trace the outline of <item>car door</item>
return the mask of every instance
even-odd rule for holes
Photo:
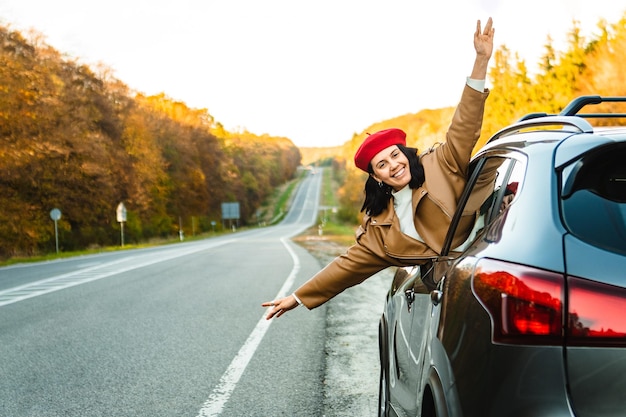
[[[414,393],[418,393],[422,392],[424,380],[424,371],[426,352],[429,340],[428,336],[431,325],[432,311],[433,305],[431,301],[431,293],[436,287],[433,277],[433,272],[434,264],[432,261],[420,266],[420,271],[419,276],[414,279],[410,287],[404,292],[407,299],[407,305],[410,309],[411,320],[407,362],[411,372],[407,374],[405,381],[408,391]],[[418,400],[415,405],[418,410],[420,401]]]
[[[467,346],[478,346],[480,335],[487,335],[486,341],[490,341],[490,327],[488,322],[480,324],[480,318],[471,316],[473,309],[469,307],[475,302],[471,293],[471,280],[473,268],[480,256],[481,247],[499,239],[499,223],[506,221],[507,209],[516,196],[523,173],[523,165],[505,154],[489,154],[473,161],[471,175],[451,224],[441,256],[435,263],[433,278],[436,288],[430,293],[432,322],[427,334],[429,344],[424,362],[428,364],[423,373],[423,382],[429,384],[433,397],[433,405],[437,410],[437,415],[463,415],[460,404],[474,399],[459,398],[457,387],[462,384],[462,393],[470,392],[472,384],[480,390],[480,372],[469,375],[463,374],[465,368],[457,365],[471,363],[471,369],[481,369],[480,361],[486,361],[485,356],[477,353],[480,349],[467,348]]]
[[[402,415],[424,415],[422,408],[432,406],[423,400],[425,384],[442,386],[439,380],[443,380],[447,387],[452,385],[452,377],[444,375],[450,367],[437,365],[447,356],[441,344],[437,339],[440,317],[442,312],[440,303],[444,293],[445,276],[450,273],[454,275],[460,273],[467,275],[467,269],[458,257],[481,235],[488,222],[500,211],[499,207],[512,198],[504,196],[516,193],[506,181],[512,165],[509,159],[501,157],[479,159],[472,164],[472,172],[467,188],[462,196],[444,247],[446,251],[440,257],[425,265],[398,269],[392,286],[391,297],[387,305],[388,322],[394,325],[388,330],[390,402],[393,408],[402,410]],[[433,372],[444,377],[433,376]]]
[[[432,262],[424,265],[397,269],[392,285],[391,298],[388,304],[389,323],[393,323],[393,328],[389,329],[389,371],[390,401],[393,408],[402,410],[402,415],[418,415],[418,403],[416,394],[420,392],[425,351],[427,343],[425,332],[430,326],[430,313],[432,306],[430,299],[430,293],[434,288],[432,281]]]
[[[439,258],[424,265],[404,270],[400,268],[396,274],[392,291],[395,295],[392,302],[395,316],[391,322],[395,323],[395,328],[391,329],[391,340],[392,352],[390,362],[390,385],[392,389],[390,396],[392,405],[400,406],[406,415],[422,415],[422,393],[431,376],[430,366],[432,362],[432,339],[437,337],[436,325],[432,321],[439,318],[438,298],[442,293],[444,271],[451,265],[453,259],[473,240],[486,224],[486,218],[501,198],[500,184],[507,176],[508,165],[503,158],[492,158],[475,162],[472,167],[473,171],[469,185],[461,200],[461,206],[453,221],[454,226],[448,234],[447,245],[455,245],[454,250],[449,250]]]

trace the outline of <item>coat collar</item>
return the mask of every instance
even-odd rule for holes
[[[390,199],[388,203],[387,209],[381,213],[375,216],[371,216],[370,220],[371,224],[384,225],[389,225],[395,220],[396,216],[393,203],[393,199]],[[415,213],[418,205],[421,200],[428,192],[426,188],[423,186],[416,189],[412,189],[412,203],[413,213]]]

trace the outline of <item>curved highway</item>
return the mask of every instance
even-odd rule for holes
[[[319,270],[319,262],[289,239],[316,223],[322,175],[309,175],[299,186],[290,210],[283,222],[276,226],[234,233],[213,238],[147,249],[123,251],[34,264],[23,264],[0,269],[0,416],[107,416],[321,416],[324,357],[324,306],[311,312],[301,307],[277,320],[265,321],[261,302],[287,294]]]

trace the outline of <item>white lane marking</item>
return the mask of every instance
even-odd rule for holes
[[[220,415],[225,405],[232,393],[265,334],[273,320],[266,320],[265,312],[223,375],[207,401],[203,405],[196,417],[215,417]],[[297,274],[300,269],[300,263],[299,259],[295,253],[289,246],[285,238],[281,238],[281,241],[293,259],[294,265],[292,270],[274,299],[286,296],[294,281]]]
[[[143,255],[136,257],[122,259],[82,269],[77,271],[56,276],[0,291],[0,307],[38,296],[122,273],[172,259],[233,242],[237,239],[230,239],[217,244],[203,245],[195,245],[184,249],[176,248]]]

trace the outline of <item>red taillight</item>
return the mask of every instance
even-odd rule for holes
[[[626,289],[578,278],[568,278],[569,303],[568,344],[573,345],[589,345],[622,346],[626,345]]]
[[[564,279],[561,275],[520,265],[486,259],[482,259],[477,264],[472,283],[473,292],[490,315],[492,323],[492,334],[494,342],[513,344],[536,344],[549,345],[562,344],[563,328],[563,299]]]

